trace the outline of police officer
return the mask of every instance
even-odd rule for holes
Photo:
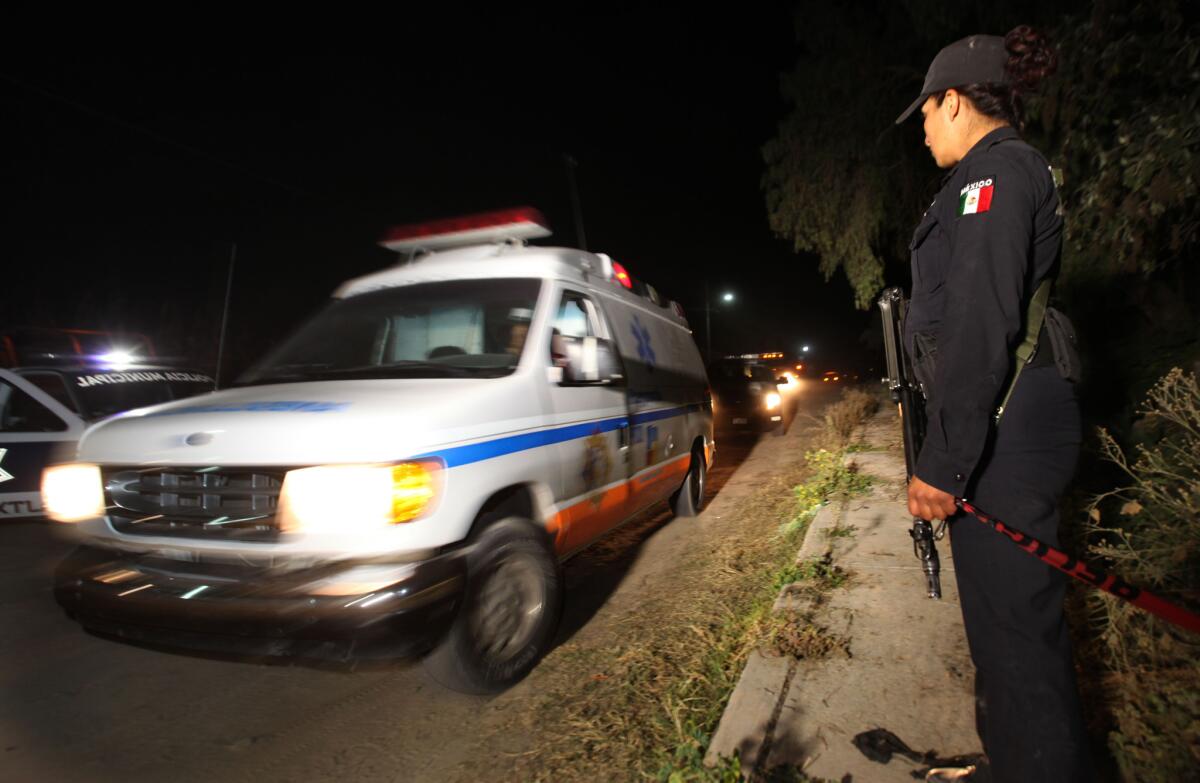
[[[1032,361],[1024,365],[998,424],[994,417],[1015,371],[1015,350],[1022,341],[1031,299],[1040,282],[1054,278],[1060,263],[1063,223],[1052,174],[1044,158],[1020,138],[1021,95],[1054,69],[1055,56],[1043,38],[1026,26],[1003,37],[974,35],[945,47],[932,62],[919,97],[897,118],[898,125],[919,109],[924,121],[925,141],[939,167],[951,170],[911,239],[913,288],[904,339],[927,391],[928,430],[908,492],[910,513],[928,520],[956,517],[955,498],[963,498],[1044,542],[1057,546],[1057,501],[1073,474],[1081,437],[1080,418],[1072,383],[1060,376],[1044,334]],[[1088,781],[1091,773],[1064,614],[1065,577],[976,521],[958,518],[951,528],[951,544],[966,633],[976,670],[978,728],[994,781]]]

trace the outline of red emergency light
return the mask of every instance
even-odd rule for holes
[[[612,261],[613,277],[625,288],[631,290],[633,286],[632,279],[626,270],[619,262]]]
[[[402,225],[390,229],[380,243],[384,247],[399,252],[421,249],[431,250],[440,248],[505,241],[512,238],[521,240],[545,237],[551,234],[547,221],[540,211],[531,207],[520,207],[420,223]]]

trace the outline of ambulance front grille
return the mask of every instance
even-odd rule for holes
[[[119,532],[134,535],[179,537],[212,540],[271,542],[279,537],[276,515],[280,491],[286,470],[273,468],[221,468],[217,467],[173,468],[107,468],[103,473],[108,515],[113,528]]]

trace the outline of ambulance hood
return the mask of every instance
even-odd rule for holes
[[[333,463],[391,461],[424,454],[440,446],[472,441],[533,426],[537,421],[537,402],[515,375],[497,379],[399,379],[281,384],[231,389],[124,413],[91,427],[80,441],[78,457],[83,461],[104,464],[144,465],[297,466]]]

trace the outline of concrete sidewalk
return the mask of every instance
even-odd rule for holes
[[[887,728],[917,752],[933,750],[944,756],[980,752],[974,728],[973,671],[964,636],[948,538],[939,543],[943,597],[940,602],[926,598],[925,580],[908,534],[911,524],[904,500],[904,466],[895,411],[889,406],[865,425],[862,439],[872,450],[849,455],[873,481],[871,493],[823,507],[808,529],[796,562],[826,558],[849,575],[846,584],[827,593],[818,606],[785,587],[775,605],[776,612],[797,611],[828,635],[848,640],[849,657],[838,655],[820,659],[800,659],[757,652],[752,654],[726,709],[708,752],[708,763],[737,752],[747,779],[759,779],[779,767],[798,769],[812,777],[838,781],[911,783],[917,764],[897,755],[886,765],[869,760],[851,743],[856,734],[875,728]]]

